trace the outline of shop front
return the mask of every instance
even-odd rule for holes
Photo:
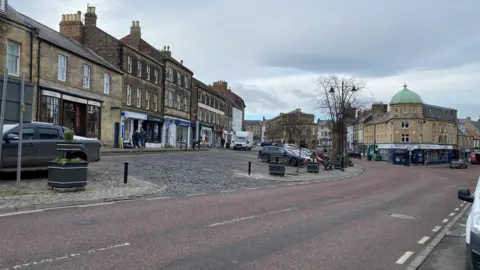
[[[167,147],[186,148],[186,147],[191,148],[192,135],[191,131],[194,124],[182,119],[176,118],[169,116],[165,116],[165,122],[163,126],[163,133],[164,135],[163,144],[167,146]]]
[[[101,101],[73,94],[44,89],[40,88],[39,95],[40,93],[39,116],[39,121],[51,123],[63,126],[70,129],[74,130],[76,135],[100,139],[101,129]]]
[[[210,124],[205,124],[207,123],[200,122],[200,135],[201,145],[207,147],[211,147],[214,145],[214,141],[215,139],[213,135],[214,135],[214,126]]]
[[[225,139],[226,145],[225,147],[230,147],[232,141],[233,135],[234,134],[233,131],[229,130],[227,130],[223,129],[223,138]]]
[[[217,146],[221,146],[221,141],[223,137],[223,127],[219,126],[215,126],[215,145]]]
[[[407,163],[414,165],[432,165],[449,163],[453,158],[453,145],[420,144],[378,144],[378,154],[382,156],[382,160],[391,162],[396,165],[403,165]]]
[[[146,142],[145,147],[148,148],[161,148],[161,138],[162,138],[161,134],[162,128],[164,121],[164,119],[160,117],[149,115],[147,115],[147,120],[142,121],[142,127],[145,131],[146,135]]]
[[[145,114],[135,112],[125,111],[121,111],[121,136],[123,143],[124,148],[129,148],[133,147],[132,136],[135,130],[140,131],[144,121],[148,120],[148,116]]]

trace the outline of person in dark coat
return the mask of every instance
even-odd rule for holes
[[[144,128],[142,128],[140,132],[139,141],[139,143],[138,143],[141,150],[143,150],[145,148],[146,138],[146,133]]]
[[[135,149],[138,148],[139,145],[138,144],[140,133],[139,134],[138,130],[135,130],[132,135],[132,142],[133,146]]]

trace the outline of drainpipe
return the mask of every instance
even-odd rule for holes
[[[40,121],[40,106],[41,100],[40,85],[39,87],[40,81],[40,62],[41,56],[40,58],[41,46],[42,41],[40,38],[38,42],[37,55],[37,106],[36,110],[37,108],[36,114],[37,112],[37,121]]]
[[[29,73],[29,81],[32,82],[33,78],[33,45],[35,32],[38,31],[36,28],[32,28],[30,34],[30,56]]]

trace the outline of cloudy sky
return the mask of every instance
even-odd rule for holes
[[[367,86],[363,93],[364,99],[388,102],[406,81],[411,90],[416,91],[426,103],[457,108],[461,117],[470,116],[475,119],[480,116],[480,55],[479,15],[480,0],[464,0],[458,3],[450,0],[407,0],[401,1],[367,0],[360,1],[348,0],[245,0],[239,1],[229,0],[137,1],[115,0],[11,0],[8,2],[19,11],[57,30],[62,13],[86,12],[87,3],[96,4],[98,17],[97,26],[119,38],[129,33],[131,21],[139,20],[142,30],[142,38],[157,47],[170,46],[174,57],[185,62],[188,67],[194,71],[197,78],[209,84],[217,80],[226,80],[235,92],[244,98],[247,105],[247,119],[258,119],[263,116],[270,117],[280,112],[300,107],[305,111],[322,116],[322,112],[315,111],[311,101],[315,93],[315,80],[318,76],[332,74],[349,74],[363,79]]]

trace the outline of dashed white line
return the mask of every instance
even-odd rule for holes
[[[277,210],[269,212],[263,214],[255,215],[244,217],[239,218],[221,222],[211,224],[207,227],[212,227],[229,224],[234,223],[240,221],[252,219],[280,213],[290,211],[299,209],[296,207],[292,207],[294,208],[288,208],[280,210]]]
[[[238,191],[236,190],[224,190],[219,192],[223,193],[228,193]]]
[[[450,220],[449,219],[445,219],[441,222],[446,223]]]
[[[455,208],[454,211],[458,211],[459,209],[460,208]]]
[[[396,262],[396,264],[404,264],[414,253],[415,252],[408,251],[404,253]]]
[[[188,194],[187,196],[196,196],[205,195],[208,193],[196,193],[192,194]]]
[[[441,226],[435,226],[433,230],[431,231],[435,232],[438,232],[441,228]]]
[[[424,244],[431,238],[427,236],[424,236],[424,237],[420,239],[417,243],[420,244]]]
[[[385,191],[389,189],[387,188],[383,189],[375,190],[371,192],[372,194]]]
[[[54,262],[52,261],[57,261],[66,259],[83,255],[88,255],[94,253],[108,250],[118,248],[125,247],[130,245],[131,244],[127,242],[127,243],[120,244],[96,249],[92,249],[84,252],[78,253],[74,253],[56,257],[49,258],[37,261],[34,261],[26,263],[13,266],[12,269],[19,269],[27,267],[34,265],[39,265]]]
[[[162,200],[172,198],[169,196],[165,197],[161,197],[149,198],[145,200]]]
[[[452,212],[452,213],[449,214],[449,216],[454,216],[456,214]]]

